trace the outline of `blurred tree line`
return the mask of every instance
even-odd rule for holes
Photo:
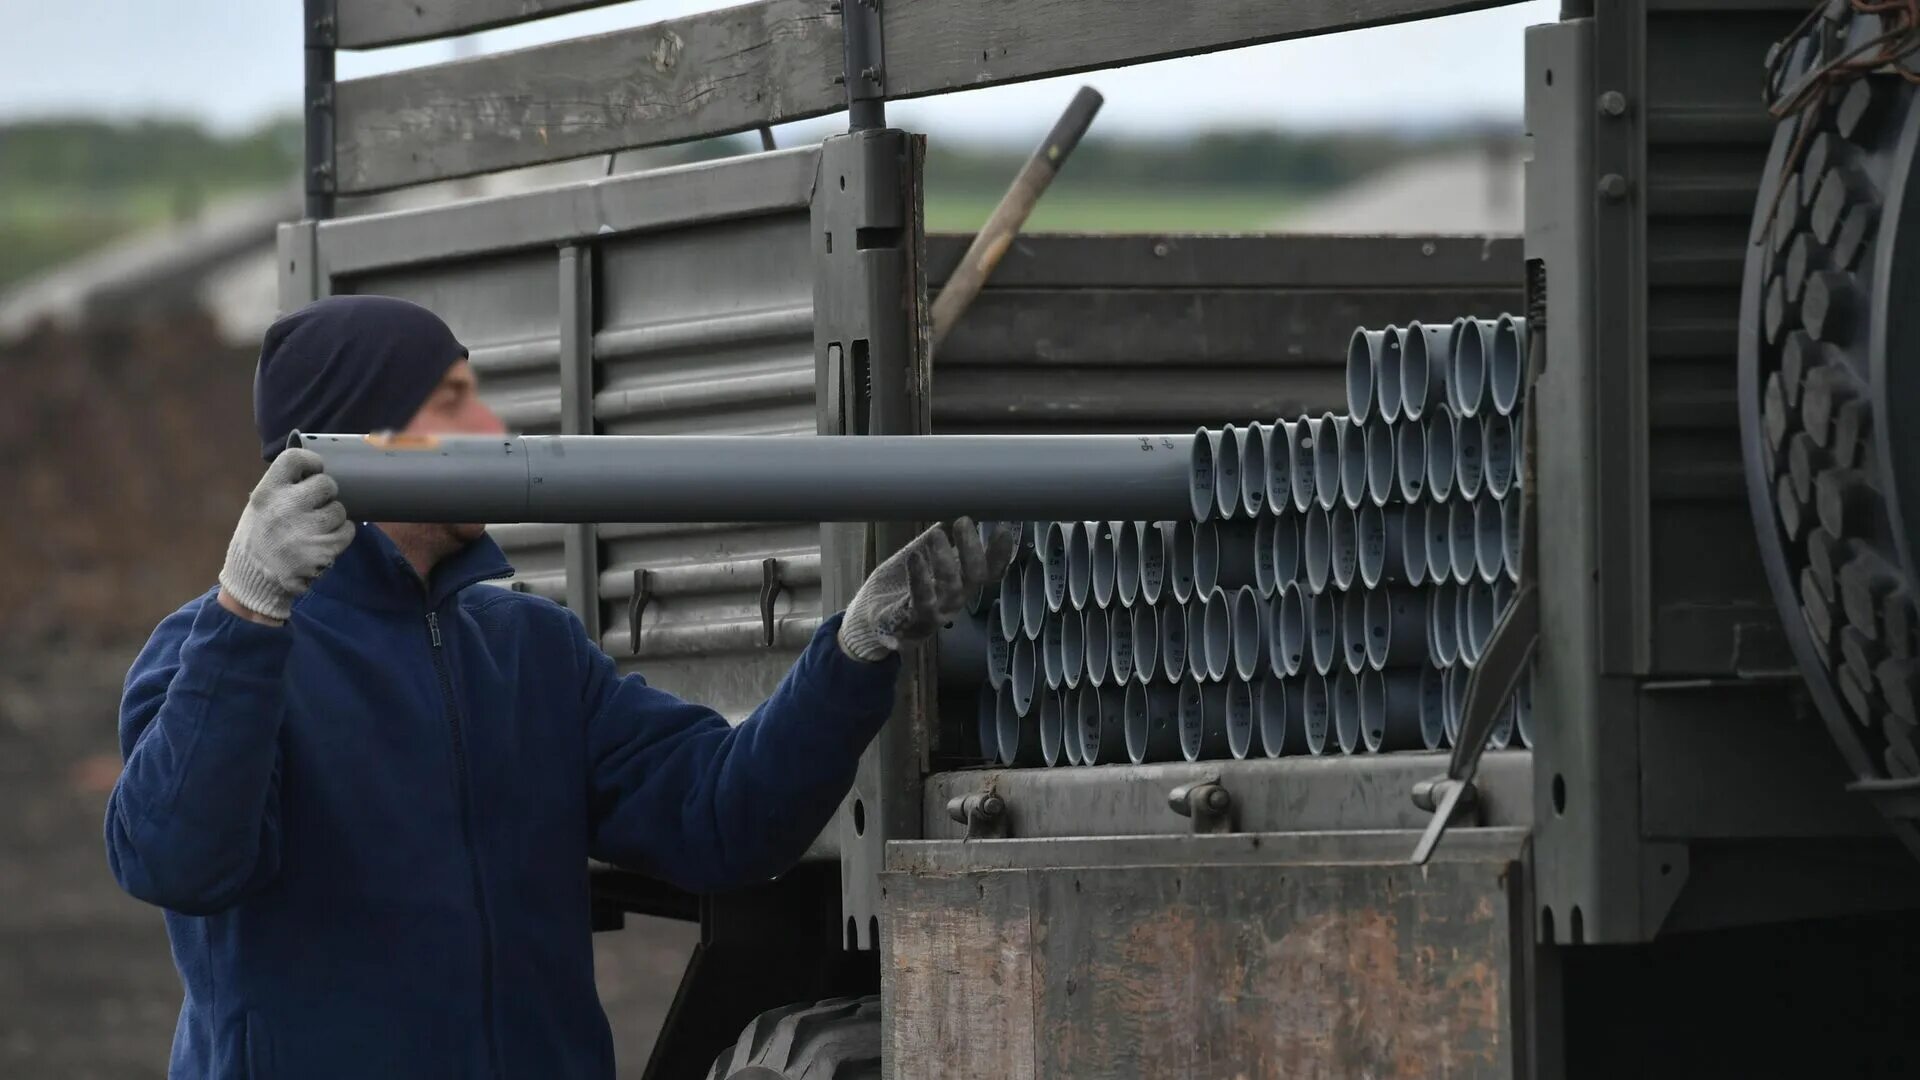
[[[240,134],[217,134],[192,121],[159,119],[124,122],[79,118],[0,123],[0,288],[139,227],[189,217],[208,200],[227,192],[294,181],[303,154],[300,120],[292,116]],[[1307,132],[1260,129],[1203,131],[1179,140],[1088,136],[1033,222],[1035,228],[1264,228],[1289,201],[1339,187],[1405,156],[1514,137],[1508,129],[1484,125],[1415,132],[1366,130]],[[977,228],[1031,149],[1017,144],[983,145],[933,138],[926,163],[930,228]],[[758,138],[748,134],[653,150],[622,162],[629,168],[708,159],[756,150]]]

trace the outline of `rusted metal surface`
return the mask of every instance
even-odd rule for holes
[[[1514,1075],[1524,1048],[1514,1034],[1522,951],[1513,929],[1522,919],[1520,863],[1509,853],[1420,868],[1396,864],[1141,865],[885,875],[888,958],[882,976],[892,1075],[923,1077],[1502,1077]]]

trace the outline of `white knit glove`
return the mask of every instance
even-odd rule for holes
[[[223,593],[239,605],[257,614],[284,621],[289,617],[292,604],[352,541],[356,531],[337,495],[337,483],[323,473],[323,459],[311,450],[287,449],[275,458],[250,496],[232,538],[218,582]]]
[[[1015,537],[1008,525],[998,525],[984,542],[972,520],[963,516],[947,526],[934,526],[907,544],[873,571],[858,591],[845,614],[836,637],[841,648],[849,657],[868,662],[880,660],[906,643],[930,639],[944,622],[955,616],[980,589],[1002,577],[1013,555]]]

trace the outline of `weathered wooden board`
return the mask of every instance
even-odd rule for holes
[[[615,3],[620,0],[337,0],[338,45],[348,49],[363,49],[470,33]]]
[[[1523,1048],[1514,1031],[1521,951],[1515,937],[1520,876],[1510,861],[1468,860],[1416,868],[1403,865],[1150,866],[887,875],[887,949],[883,986],[893,1075],[936,1078],[999,1077],[1503,1077],[1515,1075]]]
[[[1036,1076],[1035,1048],[1042,1034],[1036,1031],[1031,879],[1022,871],[932,878],[883,873],[884,944],[890,942],[883,968],[883,1011],[895,1040],[888,1051],[891,1074],[897,1077],[997,1078],[1031,1080]]]
[[[842,106],[843,92],[833,81],[843,67],[840,21],[821,0],[768,0],[622,31],[337,84],[336,169],[340,192],[353,193],[750,129],[762,124],[819,115]]]
[[[337,84],[336,167],[339,191],[348,194],[733,132],[821,115],[844,107],[842,26],[831,0],[767,0],[622,31]],[[1232,4],[1206,0],[889,0],[884,9],[884,82],[888,98],[917,97],[1495,6],[1513,0],[1275,0]],[[490,10],[514,0],[487,0]]]
[[[1231,3],[1215,0],[953,0],[893,0],[884,7],[888,97],[912,97],[1027,80],[1500,6],[1515,0],[1263,0]]]

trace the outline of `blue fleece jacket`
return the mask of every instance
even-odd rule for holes
[[[104,829],[111,868],[128,893],[162,907],[185,992],[169,1072],[175,1078],[611,1077],[613,1045],[593,980],[587,873],[589,856],[644,871],[697,891],[761,882],[787,868],[826,824],[853,779],[858,756],[888,715],[899,661],[862,664],[839,651],[830,618],[770,699],[740,726],[617,671],[570,611],[546,600],[477,584],[511,573],[499,547],[485,537],[441,564],[424,585],[381,531],[368,525],[277,629],[234,618],[208,592],[163,621],[129,673],[119,724],[125,768],[110,800]]]

